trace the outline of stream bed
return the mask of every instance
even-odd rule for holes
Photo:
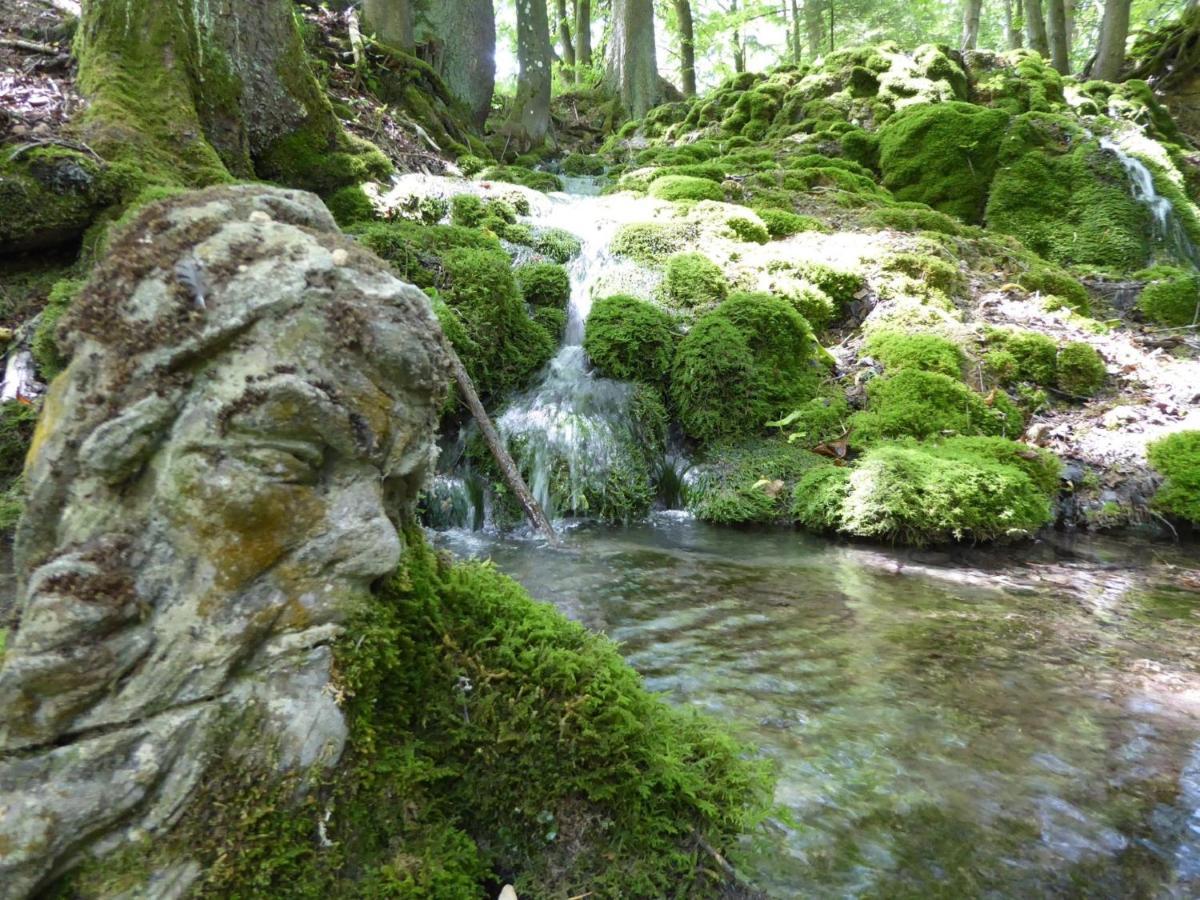
[[[723,719],[777,765],[779,810],[763,839],[745,848],[739,865],[758,887],[777,897],[1200,897],[1200,561],[1194,548],[1060,537],[1021,547],[926,553],[830,542],[784,530],[721,530],[669,512],[644,525],[622,528],[581,526],[567,532],[559,550],[531,540],[464,531],[440,532],[435,540],[460,555],[490,557],[534,595],[615,640],[652,689]]]

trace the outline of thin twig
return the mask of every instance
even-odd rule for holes
[[[65,55],[65,52],[61,49],[51,45],[20,39],[6,38],[0,38],[0,46],[4,46],[39,54],[54,56]]]
[[[9,161],[15,160],[21,155],[29,150],[42,146],[54,145],[61,146],[90,155],[98,162],[104,162],[103,158],[85,143],[51,137],[32,140],[15,148],[9,155]]]

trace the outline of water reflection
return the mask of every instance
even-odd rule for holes
[[[722,531],[676,517],[629,529],[577,528],[557,552],[527,541],[458,533],[438,537],[461,554],[489,556],[541,598],[616,639],[652,688],[737,724],[779,767],[778,801],[790,814],[776,825],[766,850],[749,851],[745,864],[774,896],[855,897],[1200,896],[1200,668],[1197,617],[1200,595],[1187,586],[1198,565],[1184,552],[1091,541],[949,555],[894,552],[827,543],[792,533]]]

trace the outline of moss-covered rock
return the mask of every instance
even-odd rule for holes
[[[527,167],[511,165],[490,166],[477,176],[483,181],[498,181],[519,185],[543,192],[551,192],[560,191],[564,188],[561,179],[551,173],[532,169]]]
[[[368,222],[379,218],[379,213],[360,185],[350,185],[336,191],[325,199],[325,203],[339,225],[344,228],[360,222]]]
[[[537,262],[523,265],[517,268],[514,273],[524,301],[534,307],[547,307],[565,310],[569,302],[571,290],[569,274],[561,264],[547,262]]]
[[[651,384],[666,385],[678,340],[678,333],[670,316],[652,304],[631,296],[617,295],[595,301],[587,321],[583,347],[602,376],[625,380],[643,381]]]
[[[83,279],[66,279],[55,284],[50,293],[45,307],[42,312],[31,343],[31,349],[41,377],[48,382],[54,378],[66,365],[68,360],[57,339],[57,327],[59,322],[83,289],[86,283]]]
[[[812,470],[797,483],[792,511],[800,525],[816,530],[836,530],[859,537],[895,540],[916,545],[966,540],[986,540],[1026,536],[1052,521],[1052,497],[1057,489],[1059,464],[1053,456],[1032,447],[997,438],[951,438],[937,445],[911,442],[884,442],[873,446],[851,469],[827,467]]]
[[[965,357],[960,347],[953,342],[939,335],[881,330],[871,334],[863,348],[866,353],[880,361],[889,373],[909,368],[938,373],[961,380]]]
[[[0,533],[7,532],[14,527],[22,509],[19,485],[26,456],[37,421],[37,409],[24,403],[10,402],[0,405]]]
[[[995,331],[988,334],[989,346],[1007,352],[1008,357],[991,357],[991,365],[997,375],[1005,374],[1004,384],[1021,381],[1045,387],[1053,387],[1057,382],[1058,348],[1057,343],[1047,335],[1032,331]],[[1009,356],[1013,362],[1009,365]]]
[[[821,372],[815,363],[816,344],[808,324],[789,303],[768,294],[738,293],[699,319],[680,343],[673,366],[671,392],[685,432],[700,441],[710,441],[721,437],[759,433],[768,421],[778,419],[815,395]]]
[[[884,184],[899,200],[922,202],[940,211],[973,223],[981,222],[992,177],[996,169],[1000,140],[1009,122],[1008,113],[962,102],[952,102],[907,107],[890,118],[879,131],[879,162]]]
[[[699,233],[695,226],[682,223],[645,222],[628,224],[618,229],[610,249],[615,255],[628,257],[638,262],[649,265],[661,265],[663,260],[683,250]]]
[[[1143,267],[1150,255],[1150,222],[1147,208],[1132,198],[1124,168],[1114,154],[1105,150],[1077,124],[1066,116],[1031,112],[1017,117],[1004,137],[999,154],[999,168],[992,185],[986,212],[987,227],[1019,238],[1026,247],[1050,261],[1062,265],[1084,265],[1098,270],[1128,273]]]
[[[780,209],[765,207],[759,207],[754,210],[767,229],[770,237],[776,239],[783,238],[799,233],[813,231],[825,231],[829,230],[821,221],[811,216],[801,215]]]
[[[605,160],[600,156],[577,153],[572,153],[562,161],[562,170],[566,175],[576,177],[596,177],[604,174],[605,168]]]
[[[1074,342],[1064,345],[1057,353],[1057,385],[1060,390],[1076,397],[1087,398],[1092,396],[1102,389],[1107,379],[1106,365],[1100,354],[1089,344],[1081,342]]]
[[[782,522],[790,518],[790,501],[795,481],[811,468],[824,462],[822,458],[794,444],[778,439],[752,439],[744,442],[721,442],[708,448],[702,460],[687,474],[686,497],[688,510],[699,519],[716,524],[741,524]]]
[[[685,175],[669,175],[652,181],[649,190],[650,194],[659,199],[671,201],[697,201],[702,200],[721,201],[725,199],[725,193],[721,186],[708,179]]]
[[[79,240],[103,209],[117,199],[116,181],[103,164],[87,154],[55,146],[28,149],[0,146],[0,255],[22,251],[43,249]]]
[[[1186,431],[1170,435],[1151,444],[1148,449],[1148,455],[1151,465],[1166,479],[1154,497],[1154,505],[1169,515],[1200,525],[1200,431]]]
[[[671,256],[667,261],[662,295],[668,304],[680,309],[710,308],[722,301],[728,296],[728,281],[720,267],[699,252],[690,252]]]
[[[1178,327],[1193,324],[1197,317],[1197,311],[1200,307],[1200,275],[1188,270],[1165,266],[1158,266],[1138,273],[1137,278],[1147,281],[1137,302],[1138,309],[1148,320],[1162,325]]]
[[[865,446],[882,439],[907,437],[926,438],[948,435],[981,435],[1016,436],[1023,429],[1023,417],[1007,397],[998,391],[986,396],[972,390],[956,377],[914,368],[903,368],[895,374],[870,381],[867,386],[868,405],[865,411],[855,414],[852,420],[852,438],[856,445]]]

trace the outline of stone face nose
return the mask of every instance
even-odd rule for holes
[[[395,526],[386,514],[383,482],[376,480],[359,480],[339,487],[336,498],[327,511],[325,532],[316,540],[316,557],[327,571],[342,577],[371,580],[393,571],[400,560],[402,545]]]

